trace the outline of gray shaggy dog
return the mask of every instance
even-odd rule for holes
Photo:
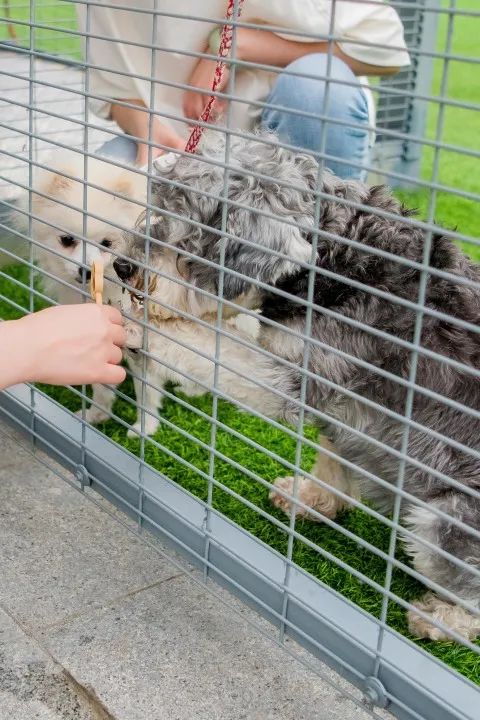
[[[302,372],[282,364],[282,359],[301,367],[303,361],[306,308],[300,301],[308,298],[314,228],[319,228],[310,335],[322,344],[310,343],[306,404],[330,417],[313,473],[324,485],[303,477],[297,483],[297,513],[308,513],[309,507],[331,518],[354,497],[370,500],[382,513],[392,512],[399,472],[404,472],[400,511],[415,569],[447,591],[447,596],[429,593],[409,614],[410,631],[419,637],[450,638],[448,627],[464,638],[475,638],[480,632],[479,602],[480,598],[480,459],[480,386],[475,372],[480,366],[480,337],[471,326],[480,320],[480,271],[449,238],[438,235],[432,238],[429,266],[443,273],[427,276],[420,347],[415,380],[418,386],[446,398],[446,402],[418,390],[414,391],[406,461],[403,470],[401,454],[405,425],[398,416],[405,415],[417,310],[393,299],[418,303],[421,272],[395,258],[421,263],[427,234],[407,221],[411,214],[383,187],[371,187],[355,181],[342,181],[325,170],[321,175],[319,212],[316,219],[315,189],[320,175],[316,160],[305,154],[295,154],[260,136],[251,140],[231,140],[226,229],[230,236],[224,243],[223,297],[228,300],[261,311],[261,317],[278,325],[262,324],[259,343],[279,357],[271,360],[271,388],[288,393],[289,399],[279,397],[275,415],[291,421],[297,416]],[[219,268],[203,261],[219,262],[223,242],[217,231],[222,226],[224,175],[224,145],[219,141],[203,148],[203,156],[218,164],[207,163],[201,157],[180,157],[174,165],[159,176],[154,189],[158,208],[152,229],[151,264],[161,272],[164,257],[175,252],[178,274],[194,288],[184,290],[182,308],[198,316],[215,310],[216,302],[195,289],[218,293]],[[129,254],[133,261],[116,260],[118,277],[140,288],[143,274],[134,263],[144,259],[144,240],[131,236]],[[294,478],[280,478],[271,500],[288,513],[294,488]],[[462,599],[473,611],[448,601],[448,592]],[[149,288],[153,300],[169,302],[168,297],[156,297],[154,277]],[[348,461],[348,467],[336,462],[334,453]],[[341,201],[352,201],[368,208],[353,207]],[[444,626],[443,630],[427,621],[427,617]],[[244,369],[254,379],[255,366]],[[375,211],[387,212],[395,218],[378,215]],[[428,309],[444,314],[440,317],[429,314]],[[456,282],[456,277],[473,283]],[[354,246],[340,240],[356,241]]]

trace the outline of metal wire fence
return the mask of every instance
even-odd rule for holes
[[[480,95],[475,79],[479,58],[474,44],[480,16],[474,2],[328,0],[323,3],[233,2],[233,34],[213,116],[199,118],[211,90],[225,13],[223,1],[184,8],[168,3],[70,2],[5,2],[2,22],[0,213],[0,311],[6,321],[49,304],[88,300],[91,262],[101,257],[105,265],[105,301],[121,306],[129,332],[127,383],[117,388],[19,386],[0,395],[0,411],[67,470],[66,478],[89,495],[101,493],[137,521],[139,530],[155,531],[203,569],[204,576],[227,586],[272,621],[272,637],[292,653],[292,638],[359,686],[373,717],[387,709],[400,718],[477,718],[480,669],[479,316],[480,312],[478,130]],[[192,126],[207,130],[196,154],[183,150]]]

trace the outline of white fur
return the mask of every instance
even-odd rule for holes
[[[64,305],[82,302],[82,280],[78,270],[84,264],[89,268],[93,261],[99,259],[103,262],[106,277],[116,278],[112,265],[116,253],[122,253],[125,249],[124,231],[132,228],[144,207],[146,196],[146,178],[131,170],[118,168],[105,161],[88,158],[88,181],[105,189],[99,190],[88,186],[86,196],[86,219],[84,228],[84,185],[81,181],[84,177],[84,159],[81,154],[60,152],[47,163],[51,169],[39,169],[34,172],[32,202],[32,236],[41,246],[34,245],[34,255],[41,272],[43,289],[48,296]],[[87,421],[96,423],[109,417],[114,399],[113,390],[103,386],[93,386],[93,403],[87,412]],[[105,303],[120,305],[121,291],[117,284],[105,279],[103,299]],[[73,247],[63,248],[60,238],[66,235],[72,236],[78,241]],[[24,215],[17,221],[23,233],[28,232],[28,216]],[[20,208],[27,212],[29,208],[29,198],[26,192],[20,203]],[[102,243],[105,239],[111,242],[111,247],[103,249]],[[118,193],[124,197],[118,197],[110,193]],[[52,274],[52,279],[42,271]],[[81,242],[84,236],[89,242]],[[78,180],[70,179],[64,175],[70,176]]]
[[[156,316],[153,330],[148,332],[148,351],[151,357],[147,362],[147,380],[152,387],[146,385],[143,395],[145,414],[144,429],[146,434],[153,434],[159,426],[158,411],[162,404],[162,388],[169,381],[180,387],[182,392],[191,397],[204,394],[214,387],[216,338],[215,319],[211,317],[209,328],[195,322],[177,317],[162,319]],[[231,338],[220,333],[219,354],[219,364],[216,388],[228,398],[233,385],[235,400],[268,415],[278,415],[282,401],[274,392],[260,387],[249,379],[249,369],[256,367],[255,378],[267,385],[271,385],[271,368],[259,352],[243,345],[241,339],[254,344],[258,336],[259,324],[255,318],[240,314],[237,318],[226,319],[222,324],[222,329],[237,337]],[[128,322],[127,327],[129,348],[142,347],[143,337],[141,326]],[[133,437],[140,433],[141,424],[138,420],[128,434]],[[137,400],[141,397],[141,382],[136,388]],[[175,369],[181,367],[181,373]],[[242,377],[239,373],[247,375]]]
[[[86,196],[86,224],[84,228],[84,166],[83,155],[63,152],[53,157],[49,164],[50,169],[37,169],[33,177],[32,215],[39,219],[32,218],[32,238],[42,246],[35,245],[34,254],[40,268],[65,282],[61,283],[44,274],[42,283],[46,293],[61,303],[75,303],[81,300],[81,284],[78,269],[84,263],[89,268],[93,261],[101,259],[104,263],[106,276],[117,277],[110,268],[116,253],[125,250],[123,231],[131,229],[144,206],[146,195],[146,179],[132,170],[120,169],[105,161],[89,158],[88,163],[88,181],[105,189],[99,190],[88,186]],[[118,300],[119,292],[112,283],[107,282],[105,288],[105,300]],[[72,235],[77,241],[74,247],[67,248],[62,246],[60,238],[66,235]],[[28,232],[28,217],[24,215],[18,221],[23,232]],[[20,201],[20,208],[28,212],[29,200],[27,192]],[[101,243],[105,240],[111,241],[110,252],[102,248]],[[128,199],[117,197],[111,193],[118,193]],[[89,242],[84,243],[80,240],[84,235]],[[70,176],[78,180],[70,179],[64,175]]]

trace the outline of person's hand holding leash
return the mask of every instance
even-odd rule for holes
[[[111,116],[127,134],[139,139],[137,153],[136,164],[141,167],[147,164],[149,155],[149,144],[144,144],[140,141],[148,139],[151,132],[151,142],[167,146],[173,150],[183,150],[186,141],[180,137],[167,125],[154,116],[150,125],[149,113],[143,101],[136,99],[128,99],[123,102],[138,106],[137,108],[112,103]],[[152,146],[151,155],[153,160],[166,152],[162,148]]]
[[[193,72],[189,80],[189,84],[199,90],[189,90],[185,92],[183,99],[183,108],[185,117],[194,120],[198,120],[204,109],[210,95],[217,62],[206,58],[201,58],[195,67]],[[229,67],[225,66],[223,75],[220,83],[217,88],[217,92],[223,92],[227,89],[229,76]],[[218,97],[214,108],[217,113],[225,109],[226,101]]]

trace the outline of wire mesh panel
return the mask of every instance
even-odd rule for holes
[[[93,2],[5,3],[2,54],[0,308],[4,322],[52,305],[89,302],[92,262],[104,263],[103,301],[121,308],[127,331],[127,381],[119,387],[20,385],[0,394],[1,413],[67,469],[82,492],[102,494],[136,520],[139,532],[154,531],[182,551],[210,578],[228,587],[272,621],[272,637],[292,653],[292,639],[349,678],[375,717],[388,710],[401,718],[478,718],[480,672],[479,318],[478,223],[478,34],[480,14],[474,2],[379,2],[359,0],[267,3],[261,0],[192,2]]]

